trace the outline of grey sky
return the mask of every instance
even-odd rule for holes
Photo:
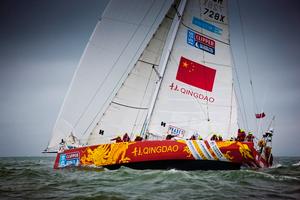
[[[76,66],[93,29],[105,6],[108,1],[94,0],[89,1],[79,0],[68,1],[64,0],[34,0],[22,1],[8,0],[1,1],[0,10],[0,110],[0,156],[25,155],[38,155],[46,146],[65,94]],[[260,109],[263,107],[268,117],[276,114],[276,122],[274,142],[274,155],[300,155],[300,135],[299,130],[300,108],[299,104],[300,100],[300,70],[299,66],[300,51],[298,51],[300,30],[299,16],[300,4],[297,0],[277,0],[271,1],[265,0],[245,1],[240,1],[249,61],[253,78],[257,102]],[[236,0],[229,0],[230,16],[231,41],[236,64],[243,90],[250,125],[254,128],[254,123],[251,92],[249,86],[249,78],[247,70],[239,17],[237,13],[237,5]]]

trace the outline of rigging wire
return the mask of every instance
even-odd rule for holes
[[[227,138],[229,133],[230,133],[231,127],[232,115],[233,101],[234,89],[233,80],[232,82],[231,94],[230,107],[230,111],[229,124],[227,132],[227,136],[226,134]]]
[[[241,107],[240,102],[238,98],[237,97],[238,92],[237,94],[236,92],[236,101],[237,101],[239,106],[238,106],[240,109],[242,121],[244,125],[247,129],[248,131],[249,129],[247,117],[247,115],[245,107],[245,103],[242,90],[241,88],[241,84],[239,78],[236,66],[235,59],[233,53],[232,48],[230,48],[231,54],[233,65],[232,65],[234,73],[235,71],[236,80],[238,87],[239,92],[241,100],[242,105]]]
[[[263,112],[265,106],[267,94],[267,91],[270,91],[268,90],[269,86],[267,85],[265,85],[265,87],[264,91],[265,91],[263,96],[262,105],[263,105],[260,113],[264,113]],[[260,122],[258,128],[258,133],[257,131],[258,135],[261,130],[263,135],[263,122],[262,124],[263,120],[261,119],[258,121]]]
[[[255,98],[255,94],[254,89],[252,75],[249,62],[249,59],[247,45],[245,34],[245,30],[243,20],[241,13],[240,4],[239,5],[239,0],[236,0],[238,9],[238,14],[241,27],[241,31],[243,40],[243,44],[246,60],[247,70],[248,68],[249,80],[251,89],[253,100],[254,110],[254,114],[258,112],[258,108],[257,103]],[[258,123],[256,119],[256,131],[258,131]]]

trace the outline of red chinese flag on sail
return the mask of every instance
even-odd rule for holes
[[[264,118],[266,116],[264,112],[257,114],[255,114],[256,118]]]
[[[213,88],[216,71],[216,70],[203,65],[195,62],[184,57],[181,57],[176,77],[176,80],[180,81],[198,88],[211,92]]]

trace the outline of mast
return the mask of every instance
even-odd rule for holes
[[[159,79],[153,95],[153,98],[150,105],[144,124],[142,129],[141,134],[143,137],[145,135],[148,128],[155,104],[156,101],[158,96],[159,91],[162,81],[166,68],[167,64],[173,45],[178,29],[186,3],[186,0],[182,0],[179,5],[175,15],[178,18],[174,17],[167,39],[167,41],[164,47],[162,55],[162,59],[160,61],[159,66],[162,66],[160,71],[159,74]]]

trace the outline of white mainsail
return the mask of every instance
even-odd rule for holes
[[[175,41],[163,79],[147,131],[152,135],[160,136],[162,139],[168,134],[172,134],[187,138],[194,134],[206,137],[212,134],[221,134],[225,136],[233,135],[237,128],[237,109],[233,85],[231,54],[229,43],[227,5],[225,1],[201,0],[203,1],[189,0],[187,4]],[[206,76],[200,75],[207,72]],[[201,81],[207,83],[202,85]],[[198,80],[197,84],[193,79]]]
[[[78,137],[86,133],[90,133],[96,125],[106,108],[133,67],[147,45],[171,6],[172,0],[161,1],[159,0],[111,0],[107,6],[91,37],[75,73],[54,128],[51,140],[48,145],[48,150],[57,149],[59,142],[64,138],[68,136],[71,132]]]

